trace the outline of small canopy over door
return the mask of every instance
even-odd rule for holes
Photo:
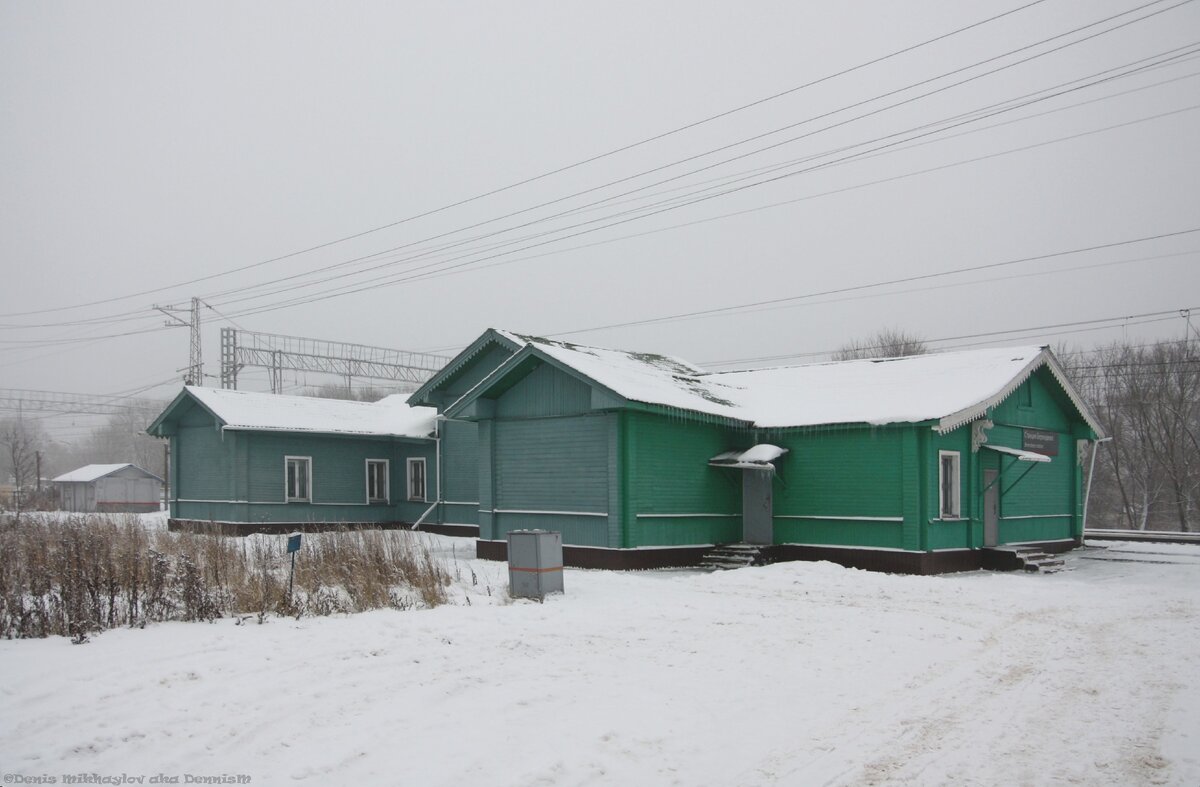
[[[743,509],[743,542],[750,544],[773,544],[773,480],[776,469],[773,463],[788,450],[769,444],[760,444],[744,451],[728,451],[714,457],[709,461],[710,466],[742,469]]]

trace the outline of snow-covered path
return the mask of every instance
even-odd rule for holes
[[[81,647],[60,639],[0,643],[0,768],[20,775],[104,774],[249,775],[253,784],[839,784],[1200,784],[1200,547],[1114,546],[1071,554],[1066,572],[1051,576],[977,573],[928,578],[880,575],[823,564],[795,563],[716,574],[688,571],[625,573],[567,570],[567,595],[537,603],[496,604],[483,588],[503,586],[503,565],[460,560],[471,605],[237,626],[231,620],[107,632]],[[441,549],[464,549],[465,541],[438,539]]]

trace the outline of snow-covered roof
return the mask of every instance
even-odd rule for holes
[[[223,422],[224,428],[234,430],[279,431],[380,436],[427,437],[435,430],[436,409],[431,407],[416,407],[406,404],[406,395],[392,395],[373,403],[188,386],[184,389]]]
[[[52,482],[91,482],[99,479],[126,468],[132,467],[153,478],[159,477],[130,463],[116,463],[114,464],[90,464],[53,478]]]
[[[526,336],[528,351],[543,354],[628,400],[707,414],[761,428],[772,428],[859,423],[875,424],[938,421],[938,429],[945,432],[981,416],[1005,399],[1038,368],[1048,366],[1087,423],[1100,434],[1101,428],[1047,349],[1037,346],[956,351],[887,359],[869,359],[718,373],[712,373],[672,356],[603,349]],[[478,392],[520,360],[515,356],[472,392]]]
[[[597,348],[538,338],[528,338],[529,344],[538,351],[564,364],[626,399],[704,413],[737,420],[748,420],[736,397],[739,392],[737,388],[716,380],[704,370],[684,360],[671,356]]]
[[[866,359],[714,374],[710,376],[742,389],[739,399],[757,426],[765,428],[845,423],[880,424],[952,419],[941,426],[947,430],[973,419],[1002,400],[1045,361],[1045,348],[1033,346],[935,353],[888,359]]]
[[[485,348],[494,343],[504,346],[512,352],[516,352],[527,343],[527,337],[505,330],[491,328],[487,330],[447,362],[445,366],[424,383],[407,398],[410,403],[429,403],[429,394],[470,364],[475,357]]]

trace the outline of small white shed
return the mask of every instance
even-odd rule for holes
[[[60,505],[63,510],[77,512],[151,512],[160,510],[163,482],[161,478],[135,465],[127,464],[94,464],[85,466],[52,479],[57,489]]]

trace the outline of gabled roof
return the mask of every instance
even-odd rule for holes
[[[1084,421],[1098,434],[1104,434],[1096,418],[1075,391],[1051,353],[1046,347],[1023,347],[946,352],[900,358],[845,361],[712,374],[676,357],[603,349],[526,336],[527,345],[446,411],[453,415],[509,375],[520,375],[534,358],[554,363],[628,401],[699,413],[759,428],[779,428],[841,424],[873,424],[935,422],[939,431],[948,431],[979,417],[1006,398],[1036,370],[1047,366]]]
[[[475,340],[453,358],[439,371],[409,396],[407,401],[414,405],[428,405],[433,403],[429,398],[432,392],[449,382],[461,372],[468,368],[479,355],[493,345],[502,347],[514,354],[526,344],[528,338],[509,331],[489,328]]]
[[[884,423],[938,421],[937,430],[945,432],[980,417],[1009,396],[1038,369],[1047,367],[1090,427],[1102,435],[1103,431],[1093,413],[1074,390],[1048,347],[1031,346],[943,352],[889,359],[866,359],[714,374],[710,376],[745,389],[742,401],[758,426],[763,428],[844,423]]]
[[[219,421],[223,429],[251,431],[278,431],[312,433],[425,438],[434,433],[436,413],[434,408],[408,406],[403,395],[393,395],[372,403],[187,386],[147,430],[150,434],[161,434],[160,427],[184,400],[195,401]]]
[[[51,479],[54,482],[92,482],[127,468],[134,468],[148,477],[163,481],[158,476],[130,463],[117,463],[115,464],[90,464]]]
[[[740,392],[737,388],[715,379],[704,370],[685,360],[672,356],[598,348],[539,338],[529,337],[529,346],[537,353],[553,359],[575,370],[585,377],[627,400],[698,412],[734,420],[748,420],[737,398]]]

